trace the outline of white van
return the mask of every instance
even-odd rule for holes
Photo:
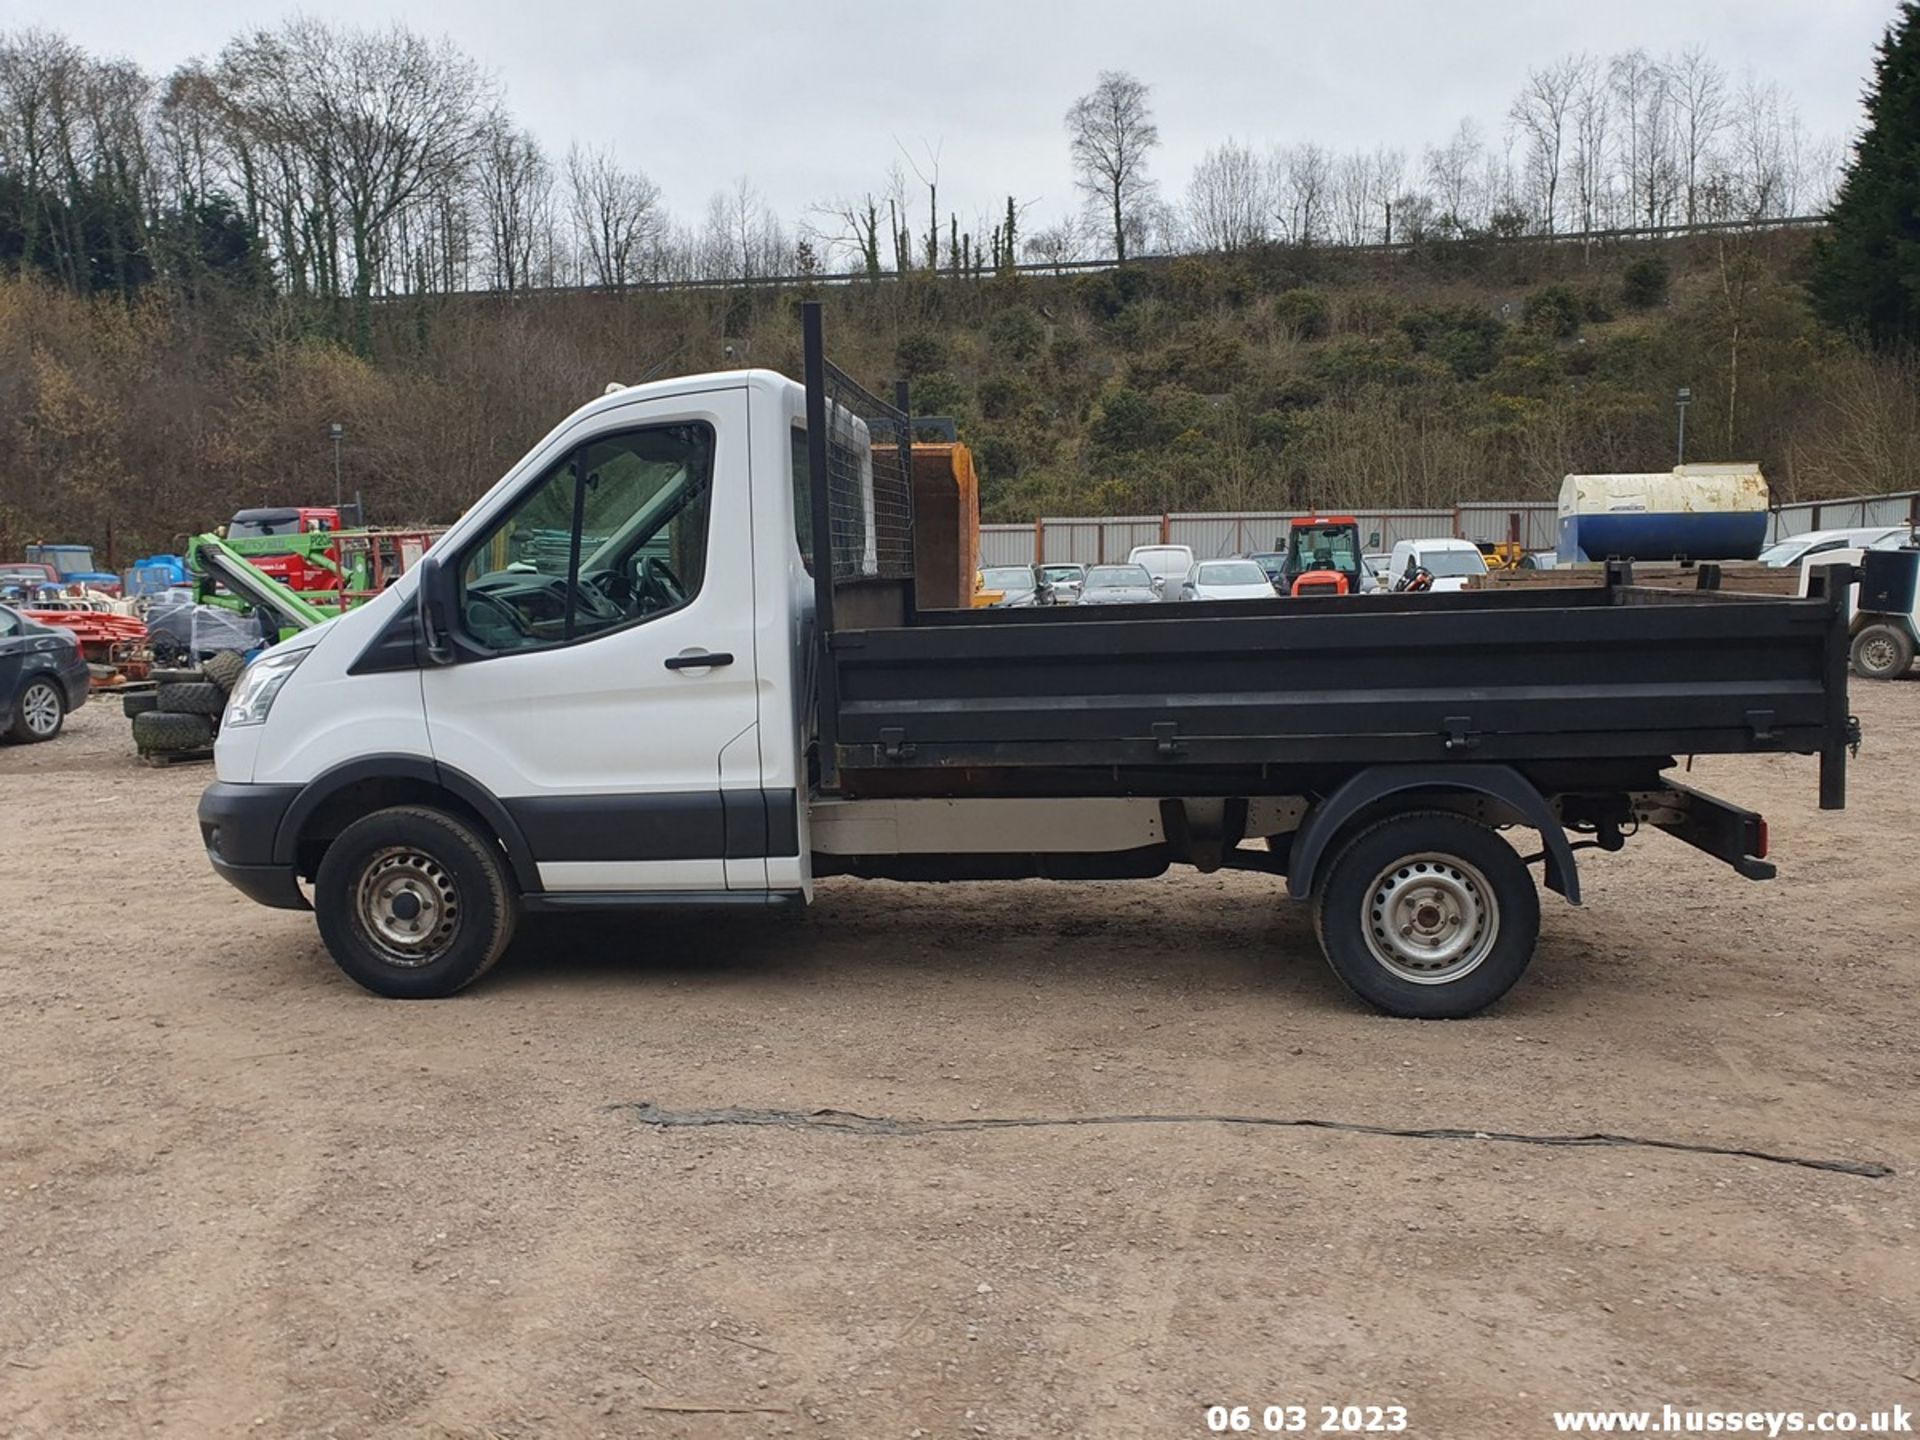
[[[1153,578],[1155,588],[1163,600],[1179,600],[1182,585],[1194,567],[1195,559],[1192,548],[1184,545],[1159,544],[1133,547],[1128,556],[1128,563],[1143,566]]]
[[[1455,538],[1399,540],[1393,549],[1389,566],[1390,584],[1396,589],[1404,589],[1409,577],[1423,570],[1433,577],[1429,589],[1435,591],[1457,591],[1465,589],[1470,578],[1487,574],[1486,561],[1473,541]]]

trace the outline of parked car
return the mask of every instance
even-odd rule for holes
[[[1180,596],[1180,583],[1187,578],[1187,572],[1193,568],[1193,547],[1189,545],[1135,545],[1127,554],[1127,564],[1144,566],[1153,579],[1153,586],[1163,600],[1178,600]]]
[[[1419,587],[1441,592],[1463,590],[1470,578],[1487,574],[1486,562],[1474,541],[1455,538],[1401,540],[1394,545],[1389,566],[1395,590],[1406,590],[1422,571],[1431,578]]]
[[[1373,575],[1376,588],[1383,590],[1390,589],[1394,578],[1391,572],[1391,554],[1387,552],[1368,552],[1362,555],[1363,567]]]
[[[1558,560],[1557,552],[1551,549],[1526,552],[1522,557],[1518,569],[1548,570],[1556,568]]]
[[[1270,599],[1274,596],[1273,583],[1262,568],[1254,561],[1242,559],[1200,560],[1182,583],[1179,598],[1186,601],[1210,600]]]
[[[1258,552],[1250,554],[1246,558],[1259,565],[1276,591],[1284,593],[1285,554],[1278,552]]]
[[[1040,604],[1072,604],[1078,601],[1086,576],[1086,567],[1076,563],[1052,563],[1039,566]]]
[[[998,566],[985,568],[982,573],[982,584],[986,591],[1000,593],[1001,599],[990,603],[996,608],[1019,608],[1032,606],[1038,603],[1038,584],[1033,568],[1025,566]]]
[[[0,604],[0,732],[15,741],[29,743],[50,740],[60,733],[66,714],[86,701],[91,678],[74,632],[37,622],[6,606]]]
[[[1910,532],[1906,525],[1817,530],[1783,539],[1762,550],[1757,558],[1765,566],[1780,568],[1796,565],[1811,556],[1841,549],[1855,548],[1864,549],[1900,546]]]
[[[1078,603],[1085,605],[1141,604],[1156,602],[1162,598],[1152,575],[1139,564],[1116,564],[1090,567]]]

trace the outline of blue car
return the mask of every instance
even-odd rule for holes
[[[91,677],[77,638],[71,631],[35,622],[9,607],[0,604],[0,733],[15,741],[29,743],[50,740],[60,733],[67,713],[86,701]]]

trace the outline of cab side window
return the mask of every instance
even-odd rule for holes
[[[459,568],[458,611],[466,636],[487,650],[510,652],[577,643],[676,611],[691,602],[703,585],[708,552],[714,432],[702,423],[647,428],[598,438],[576,448],[545,473],[488,532],[463,550]]]

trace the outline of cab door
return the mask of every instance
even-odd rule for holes
[[[522,831],[548,892],[719,891],[727,885],[727,810],[722,798],[722,753],[748,751],[757,723],[753,574],[745,391],[730,389],[637,402],[600,412],[482,528],[441,559],[453,576],[448,622],[453,660],[423,673],[423,696],[434,759],[499,797]]]

